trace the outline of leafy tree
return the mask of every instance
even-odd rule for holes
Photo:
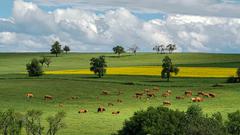
[[[171,53],[175,50],[177,49],[175,44],[169,44],[169,46],[168,44],[166,48],[169,52],[170,53]]]
[[[40,111],[35,110],[31,110],[29,111],[28,111],[25,117],[25,127],[27,135],[41,135],[43,132],[44,127],[41,124],[41,118],[42,112]]]
[[[45,62],[44,62],[47,66],[48,68],[51,63],[52,63],[51,58],[47,57],[45,58]]]
[[[64,46],[63,50],[64,50],[67,55],[67,51],[68,53],[70,51],[70,47],[68,46]]]
[[[48,117],[47,120],[49,124],[49,128],[47,132],[47,135],[54,135],[61,129],[65,127],[65,123],[63,121],[64,116],[65,118],[65,113],[63,112],[59,112],[54,116]]]
[[[92,71],[96,74],[98,74],[98,77],[101,78],[106,73],[106,69],[107,65],[106,66],[105,57],[103,56],[99,56],[101,57],[95,58],[90,59],[90,63],[91,67],[90,66],[90,71]]]
[[[240,66],[237,70],[237,76],[240,80]]]
[[[5,112],[1,112],[0,115],[0,131],[1,131],[3,135],[19,135],[21,134],[21,130],[23,126],[23,115],[19,113],[15,113],[15,111],[11,109],[10,109]]]
[[[135,45],[133,45],[133,46],[129,48],[129,52],[130,50],[133,54],[134,53],[135,56],[137,52],[138,49],[139,51],[139,47]]]
[[[226,126],[229,133],[233,135],[240,135],[240,111],[235,111],[237,112],[229,113],[228,116],[228,121],[226,122]]]
[[[173,65],[171,60],[167,55],[162,61],[163,65],[162,63],[162,68],[161,77],[164,78],[162,79],[167,78],[168,82],[171,76],[171,72],[172,73],[178,74],[179,70],[179,68]]]
[[[164,49],[164,45],[157,45],[153,47],[153,51],[154,49],[158,54],[160,51],[161,54],[164,53],[165,47]]]
[[[121,55],[119,54],[125,53],[124,48],[123,47],[118,45],[119,46],[114,47],[113,50],[116,55],[117,53],[119,57]]]
[[[55,54],[57,58],[59,53],[60,54],[62,52],[60,43],[58,41],[54,41],[56,42],[52,45],[51,51],[50,49],[51,53],[51,54]]]
[[[34,58],[35,59],[32,59],[31,63],[26,64],[26,68],[29,76],[39,76],[43,75],[43,71],[41,66],[40,65],[39,61],[38,60]]]
[[[41,63],[42,67],[45,62],[46,57],[44,56],[40,59],[39,58],[39,63]]]

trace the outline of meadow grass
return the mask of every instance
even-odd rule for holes
[[[161,106],[164,100],[168,100],[172,102],[172,109],[186,110],[191,104],[199,104],[203,109],[205,113],[211,114],[218,111],[220,111],[226,119],[227,113],[240,109],[240,97],[240,84],[226,84],[226,78],[181,78],[175,77],[170,79],[170,82],[160,79],[160,76],[148,76],[140,75],[136,76],[124,75],[107,75],[100,79],[93,75],[82,75],[78,74],[74,75],[63,74],[57,75],[46,75],[39,77],[29,77],[25,74],[16,74],[21,72],[25,72],[25,64],[32,58],[50,54],[42,53],[43,54],[36,53],[24,54],[0,54],[0,97],[1,111],[12,108],[19,112],[26,113],[27,110],[34,109],[43,111],[43,124],[47,126],[45,118],[50,115],[54,115],[58,111],[63,110],[67,113],[65,121],[68,127],[58,133],[61,135],[69,134],[74,135],[86,134],[93,135],[107,135],[115,132],[122,127],[124,120],[128,119],[136,111],[144,109],[150,106]],[[186,65],[190,64],[194,65],[201,64],[199,67],[207,66],[212,64],[213,67],[232,67],[236,68],[240,55],[230,54],[189,54],[170,54],[176,64]],[[141,53],[136,56],[130,56],[126,55],[119,58],[114,55],[105,53],[109,67],[152,66],[156,66],[161,64],[161,59],[166,55],[160,55],[149,53]],[[80,54],[74,53],[56,58],[52,57],[53,62],[50,67],[44,69],[49,71],[58,70],[72,70],[85,69],[89,68],[89,58],[103,54]],[[192,90],[195,94],[199,91],[212,92],[217,94],[217,98],[210,98],[201,103],[192,103],[189,98],[182,100],[176,100],[175,97],[182,95],[187,90]],[[140,100],[133,97],[135,92],[140,92],[147,88],[152,88],[159,87],[160,91],[155,98],[148,100],[144,98]],[[160,95],[167,90],[172,90],[173,94],[170,97],[164,98]],[[52,95],[55,99],[47,102],[43,100],[43,95]],[[97,108],[101,105],[106,107],[107,112],[97,113]],[[25,96],[27,92],[32,92],[34,96],[33,100],[27,100]],[[90,111],[85,114],[78,114],[78,110],[82,108]],[[120,115],[113,116],[110,112],[120,110]],[[110,95],[105,96],[100,94],[104,90],[109,91]],[[72,96],[79,96],[79,99],[74,100],[68,99]],[[114,103],[114,107],[107,107],[108,102]],[[117,103],[116,99],[122,99],[124,103]],[[122,95],[117,95],[118,90],[123,91]],[[63,103],[65,107],[59,107],[59,103]],[[212,87],[216,84],[222,87]],[[99,99],[95,98],[99,95]],[[229,65],[225,63],[231,63]]]

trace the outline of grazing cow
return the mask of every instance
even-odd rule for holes
[[[166,97],[170,96],[170,94],[166,92],[162,94],[162,97]]]
[[[120,111],[115,111],[111,113],[115,115],[120,114]]]
[[[28,98],[32,98],[33,96],[33,94],[31,93],[27,93],[26,96]]]
[[[170,96],[172,93],[172,91],[171,90],[167,90],[166,93],[169,93]]]
[[[189,97],[192,96],[192,91],[185,91],[184,95],[185,93],[185,96]]]
[[[199,93],[198,91],[198,96],[204,96],[205,93],[201,91]]]
[[[184,96],[176,96],[176,99],[184,99]]]
[[[44,100],[52,100],[53,98],[53,97],[49,95],[45,95],[44,98]]]
[[[60,103],[59,106],[60,107],[64,107],[64,104]]]
[[[145,89],[144,92],[145,93],[149,93],[151,91],[149,89]]]
[[[108,106],[114,106],[114,104],[112,103],[108,103]]]
[[[203,102],[203,98],[199,97],[196,97],[191,99],[193,102]]]
[[[119,103],[120,103],[124,102],[120,99],[117,99],[118,104]]]
[[[103,107],[99,107],[97,110],[97,112],[103,112],[107,110]]]
[[[169,101],[163,101],[163,105],[169,106],[170,104],[171,106],[171,102]]]
[[[85,109],[81,109],[77,112],[80,113],[87,113],[89,111]]]
[[[136,92],[135,95],[136,98],[140,98],[141,100],[141,96],[142,97],[144,93],[140,92]]]
[[[109,95],[109,92],[107,91],[102,91],[102,95]]]
[[[148,93],[146,94],[148,98],[155,97],[155,93]]]
[[[215,98],[216,96],[216,94],[214,93],[209,93],[209,95],[210,97]]]
[[[74,100],[80,98],[77,96],[72,96],[71,99]]]

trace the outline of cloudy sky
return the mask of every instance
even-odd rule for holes
[[[170,43],[176,44],[179,52],[202,52],[225,53],[240,53],[240,0],[1,0],[0,5],[0,52],[24,52],[49,51],[51,44],[57,40],[63,45],[69,45],[72,51],[87,52],[96,52],[111,51],[113,46],[119,44],[127,48],[136,45],[140,47],[141,51],[152,51],[154,44],[162,44],[166,45]]]

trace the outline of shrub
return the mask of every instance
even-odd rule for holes
[[[226,123],[226,127],[229,133],[233,135],[240,135],[240,111],[235,111],[237,112],[229,113],[228,116],[228,121]]]
[[[59,112],[54,116],[48,117],[47,120],[49,124],[49,128],[47,132],[47,135],[55,135],[60,129],[65,127],[65,124],[63,122],[63,118],[65,117],[65,113],[63,112]]]
[[[43,71],[41,66],[40,65],[39,61],[38,60],[34,58],[35,59],[32,59],[31,63],[26,64],[26,68],[29,76],[39,76],[43,75]]]
[[[148,108],[147,111],[140,111],[135,113],[133,117],[130,118],[130,120],[125,121],[124,125],[122,129],[118,131],[118,135],[144,135],[148,134],[155,135],[225,135],[226,131],[222,121],[222,117],[220,113],[215,113],[212,117],[208,117],[202,113],[202,109],[198,106],[194,105],[194,106],[189,107],[187,111],[185,112],[181,112],[177,110],[174,111],[164,107],[153,108],[153,107]]]
[[[42,112],[40,111],[34,110],[30,110],[30,112],[29,110],[25,116],[25,127],[27,135],[41,135],[43,131],[44,127],[41,124],[41,118]]]
[[[235,83],[239,82],[238,79],[238,78],[232,76],[231,78],[230,76],[227,80],[227,83]]]

